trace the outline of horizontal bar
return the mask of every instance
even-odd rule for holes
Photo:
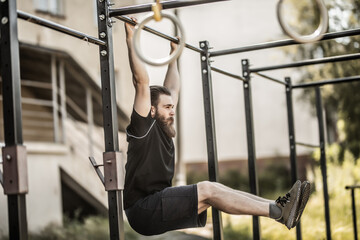
[[[211,71],[212,70],[216,72],[220,73],[233,78],[238,79],[242,81],[247,81],[244,78],[238,75],[237,75],[230,73],[227,72],[222,70],[215,67],[211,67]]]
[[[18,18],[25,20],[29,22],[43,26],[57,31],[83,40],[87,42],[103,46],[107,45],[106,44],[105,42],[101,40],[81,32],[77,31],[54,22],[38,17],[22,11],[18,10],[17,12],[18,14]]]
[[[299,145],[312,148],[318,148],[321,146],[310,144],[298,142],[296,142],[296,145]]]
[[[276,65],[250,69],[250,72],[257,72],[274,70],[287,68],[298,67],[316,64],[320,64],[334,62],[345,61],[359,59],[360,57],[360,53],[356,53],[354,54],[350,54],[338,56],[321,58],[322,59],[313,59],[297,62],[286,64]]]
[[[344,188],[348,190],[349,189],[355,189],[360,188],[360,185],[353,185],[351,186],[347,186]]]
[[[336,84],[355,81],[360,81],[360,76],[353,76],[351,77],[339,78],[331,80],[322,81],[305,83],[294,85],[293,84],[292,88],[299,88],[316,87],[321,86],[329,84]]]
[[[133,6],[129,6],[116,9],[110,9],[109,12],[109,16],[112,17],[118,16],[125,15],[140,13],[152,11],[152,3],[149,3],[145,4],[137,5]],[[211,3],[225,1],[229,1],[227,0],[196,0],[198,1],[191,0],[193,1],[185,0],[181,1],[175,0],[171,0],[173,1],[166,1],[160,2],[162,6],[162,9],[170,9],[189,6],[193,6],[195,5]]]
[[[282,81],[269,76],[265,75],[255,72],[253,73],[264,78],[278,83],[283,85],[287,85],[286,83]]]
[[[210,52],[210,57],[213,57],[225,55],[252,51],[279,47],[302,44],[292,39],[283,39],[285,40],[281,40],[263,43],[256,44],[242,47],[224,50],[222,50]],[[338,32],[326,33],[320,41],[328,40],[337,38],[353,36],[358,35],[360,35],[360,28],[356,28],[358,29],[347,30]]]
[[[167,40],[171,41],[175,43],[179,43],[178,39],[174,37],[167,35],[156,30],[152,28],[145,26],[144,29],[146,31],[163,38]],[[117,16],[116,18],[122,21],[129,23],[133,25],[134,25],[138,24],[130,18],[125,16]],[[199,48],[185,43],[185,47],[194,51],[201,53],[203,52],[202,49]]]

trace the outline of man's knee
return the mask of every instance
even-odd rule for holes
[[[215,194],[215,190],[216,186],[213,182],[207,181],[202,181],[197,184],[198,194],[199,201],[205,201],[205,202]]]

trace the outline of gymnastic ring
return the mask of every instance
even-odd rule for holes
[[[133,41],[134,48],[137,55],[141,60],[151,65],[158,66],[164,65],[169,63],[177,59],[180,55],[185,45],[185,40],[184,31],[182,26],[178,19],[172,14],[162,12],[161,14],[163,18],[167,18],[171,20],[174,24],[174,25],[178,27],[180,36],[179,45],[176,50],[167,57],[158,59],[155,59],[144,56],[141,50],[140,43],[140,33],[141,29],[143,29],[146,23],[153,19],[154,15],[153,11],[145,17],[140,23],[135,26]]]
[[[283,0],[279,0],[278,4],[277,5],[277,15],[279,23],[284,32],[296,41],[300,43],[308,43],[317,41],[321,39],[326,32],[328,28],[328,12],[323,0],[316,0],[316,4],[317,3],[320,10],[320,23],[318,27],[312,34],[306,35],[301,35],[292,30],[291,29],[285,21],[283,20],[281,12],[281,8]]]

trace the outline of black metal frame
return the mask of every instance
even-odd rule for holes
[[[3,80],[4,111],[10,114],[4,114],[5,145],[22,145],[20,90],[20,74],[17,29],[17,17],[52,29],[83,40],[99,45],[103,99],[103,110],[105,141],[105,149],[106,153],[119,151],[119,144],[117,134],[116,104],[112,41],[111,17],[115,17],[128,23],[135,24],[131,19],[119,15],[151,11],[150,4],[140,5],[117,9],[111,9],[108,0],[97,0],[99,33],[99,39],[44,19],[16,10],[16,1],[5,0],[1,3],[1,64]],[[257,194],[256,162],[251,97],[251,72],[285,86],[288,112],[290,153],[292,183],[297,179],[296,154],[296,146],[294,124],[292,105],[292,90],[296,88],[318,87],[327,84],[333,84],[360,80],[360,76],[350,77],[311,83],[292,85],[290,78],[286,78],[284,82],[259,73],[260,71],[264,71],[332,62],[352,60],[360,58],[360,54],[351,54],[340,56],[308,60],[294,63],[250,69],[248,60],[242,60],[242,77],[210,66],[209,58],[225,55],[299,44],[291,39],[257,44],[238,48],[211,52],[208,47],[208,42],[201,42],[199,48],[186,44],[186,47],[201,54],[204,98],[209,167],[209,178],[213,181],[217,181],[217,157],[211,79],[211,70],[239,80],[244,82],[244,91],[249,160],[249,174],[252,193]],[[8,195],[10,239],[27,239],[26,207],[24,194]],[[118,190],[108,191],[110,231],[110,239],[124,239],[122,211],[122,191]],[[326,187],[326,162],[320,90],[317,88],[317,109],[318,115],[323,181]],[[182,1],[175,0],[162,2],[163,9],[175,8],[206,3],[228,1],[226,0],[212,0]],[[360,35],[360,29],[353,29],[344,31],[325,34],[321,41],[343,37]],[[213,210],[214,232],[214,239],[222,239],[221,216],[217,210]],[[327,238],[331,239],[328,205],[327,186],[324,192]],[[173,42],[179,42],[176,38],[147,27],[143,29]],[[254,239],[260,239],[260,226],[258,218],[254,216],[253,221]],[[298,226],[297,239],[301,239],[301,230]]]
[[[328,194],[327,175],[326,159],[325,146],[325,131],[324,127],[323,110],[322,103],[321,92],[319,87],[315,87],[316,103],[316,109],[318,121],[319,129],[319,134],[320,156],[320,164],[323,181],[323,186],[324,204],[325,216],[326,226],[326,230],[327,240],[331,240],[331,232],[330,219],[329,198]]]
[[[207,147],[208,163],[208,168],[209,180],[214,182],[218,182],[218,160],[216,140],[215,125],[214,109],[213,104],[213,97],[212,84],[211,71],[210,64],[208,56],[209,44],[206,40],[199,43],[200,47],[204,52],[200,55],[201,63],[201,70],[204,101],[205,122],[206,128]],[[222,222],[221,213],[216,208],[212,207],[213,233],[213,240],[223,240],[222,227]]]
[[[210,57],[214,57],[245,52],[274,48],[302,44],[292,39],[283,39],[285,40],[281,40],[263,43],[256,44],[242,47],[238,48],[229,49],[225,50],[215,51],[210,52]],[[360,28],[356,29],[348,30],[336,32],[326,33],[321,40],[321,41],[345,37],[360,35]]]
[[[152,11],[152,4],[142,4],[140,5],[124,7],[116,9],[112,9],[108,12],[110,17],[114,17],[124,15],[147,12]],[[210,3],[226,1],[230,1],[228,0],[200,0],[186,1],[172,0],[170,1],[162,1],[161,4],[162,5],[162,9],[170,9],[196,5]]]
[[[30,22],[49,28],[57,31],[74,37],[80,39],[84,40],[84,41],[99,45],[106,45],[106,43],[105,42],[101,40],[86,34],[70,28],[61,25],[51,21],[38,17],[22,11],[18,10],[17,13],[19,18],[24,20]]]
[[[98,27],[98,35],[105,41],[106,45],[99,48],[101,75],[102,96],[103,114],[103,121],[105,148],[105,153],[118,152],[119,150],[118,130],[117,109],[115,79],[113,54],[112,31],[112,23],[110,18],[108,17],[109,13],[109,3],[105,0],[98,0],[97,3]],[[125,239],[124,232],[122,196],[122,190],[115,190],[108,190],[108,211],[110,234],[110,239],[113,240]],[[107,176],[106,169],[104,169],[105,181],[105,186],[106,188]],[[105,159],[103,159],[105,167]]]
[[[251,81],[249,67],[249,60],[245,59],[241,60],[242,66],[242,74],[246,81],[243,82],[244,99],[245,109],[246,128],[247,138],[248,160],[248,165],[249,179],[250,189],[251,193],[255,195],[259,195],[259,191],[258,182],[256,171],[256,162],[255,139],[253,118],[253,114],[251,85]],[[253,240],[261,240],[260,225],[260,220],[258,216],[253,216]]]
[[[330,217],[329,202],[327,183],[326,158],[325,149],[324,125],[323,120],[320,89],[317,87],[329,84],[335,84],[356,81],[360,81],[360,76],[355,76],[315,82],[292,85],[290,78],[285,78],[285,83],[282,81],[259,73],[258,72],[282,69],[286,68],[299,67],[316,64],[330,63],[342,61],[346,61],[358,59],[360,58],[360,54],[359,53],[345,55],[306,60],[292,63],[248,69],[248,74],[249,80],[251,73],[280,84],[285,85],[286,89],[286,94],[288,114],[289,136],[290,150],[291,176],[292,182],[296,182],[297,176],[296,145],[303,145],[311,147],[319,147],[321,152],[321,168],[324,190],[324,204],[326,227],[326,233],[327,239],[331,239]],[[292,109],[292,89],[301,88],[307,88],[310,87],[316,87],[317,104],[316,103],[319,128],[320,144],[317,146],[310,144],[296,143],[295,138],[294,121]],[[211,57],[258,50],[284,46],[299,44],[292,40],[282,40],[273,42],[248,46],[240,48],[226,50],[220,51],[210,52]],[[325,34],[324,38],[320,41],[331,39],[348,36],[360,35],[360,29],[338,32]],[[296,233],[298,239],[302,239],[301,232],[301,226],[299,222]],[[227,73],[226,76],[231,76],[231,73]],[[244,111],[247,111],[246,106]],[[246,119],[247,123],[250,120]]]
[[[344,188],[351,191],[352,210],[353,225],[354,231],[354,240],[357,240],[358,238],[357,224],[357,220],[355,196],[355,190],[360,188],[360,186],[358,185],[355,185],[351,186],[347,186]]]
[[[287,105],[288,127],[289,142],[290,154],[291,177],[291,181],[293,184],[297,181],[298,177],[297,170],[296,151],[295,132],[293,108],[292,94],[293,90],[292,82],[290,77],[286,77],[285,80],[286,86],[285,84],[286,99]],[[301,226],[301,222],[299,222],[296,228],[296,231],[297,239],[302,239]]]
[[[5,147],[20,146],[23,144],[22,128],[21,101],[20,65],[19,46],[17,28],[17,24],[16,1],[7,0],[0,2],[1,36],[1,56],[0,60],[1,64],[1,74],[3,81],[3,99],[4,131]],[[8,208],[9,236],[10,240],[24,240],[28,239],[26,208],[26,193],[18,193],[16,194],[8,194]],[[6,170],[11,170],[12,173],[14,169],[6,169],[4,168],[4,190],[6,190],[5,185],[9,179],[6,179]],[[6,160],[11,160],[16,162],[15,165],[18,164],[16,157],[11,158]],[[18,173],[17,169],[14,170]]]
[[[98,24],[99,39],[94,37],[48,20],[17,10],[16,1],[8,0],[4,0],[0,2],[1,10],[1,73],[3,80],[3,93],[4,115],[4,124],[5,142],[6,146],[18,145],[22,145],[21,103],[20,84],[19,47],[17,32],[17,18],[19,18],[94,44],[99,45],[102,91],[105,149],[104,157],[107,153],[113,154],[119,151],[118,131],[114,71],[114,67],[112,39],[112,26],[113,22],[110,18],[118,15],[121,9],[110,9],[111,3],[107,0],[97,0]],[[9,228],[10,239],[28,239],[25,194],[13,194],[8,196]],[[122,198],[121,186],[114,190],[108,190],[109,218],[110,238],[115,240],[124,239],[124,232]],[[228,0],[201,0],[192,2],[178,1],[170,1],[162,3],[164,9],[171,8],[223,1]],[[222,240],[221,214],[217,211],[218,219],[218,226],[215,234]],[[148,27],[144,29],[169,40],[177,42],[177,39],[160,33]],[[106,169],[104,177],[98,170],[98,166],[93,158],[89,158],[96,169],[101,181],[106,184]],[[150,11],[149,7],[144,5],[132,8],[131,6],[128,10],[132,11],[136,8],[138,12]],[[187,44],[186,47],[198,52],[203,52],[202,50]],[[121,20],[134,22],[129,18],[118,16]],[[1,185],[6,180],[1,172]],[[213,163],[217,165],[217,159],[214,159]],[[120,159],[115,158],[110,161],[115,161]]]

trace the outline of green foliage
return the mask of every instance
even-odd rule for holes
[[[291,186],[291,182],[290,173],[289,169],[282,163],[277,163],[275,159],[274,163],[266,167],[266,168],[261,174],[260,172],[258,178],[259,184],[260,196],[271,199],[275,199],[279,194],[284,192],[288,190]]]
[[[249,192],[247,191],[251,190],[249,188],[249,180],[247,176],[248,175],[241,174],[238,169],[231,169],[222,174],[220,174],[219,178],[219,182],[225,185],[234,189],[236,189]]]
[[[195,184],[202,181],[208,180],[208,176],[207,172],[203,171],[189,171],[191,172],[187,172],[186,179],[187,184]]]
[[[234,226],[233,226],[231,222],[229,222],[224,226],[223,231],[224,239],[229,240],[240,240],[238,239],[245,240],[252,240],[252,234],[249,226],[240,225]]]
[[[335,132],[332,140],[341,143],[343,154],[347,148],[356,158],[360,157],[360,138],[359,140],[360,126],[359,122],[360,116],[360,82],[346,83],[326,86],[322,88],[323,103],[327,113],[326,118],[327,125],[331,128],[336,129],[337,121],[339,119],[344,121],[343,134],[341,135]],[[347,54],[358,53],[360,49],[360,36],[353,36],[334,40],[322,41],[317,43],[301,45],[286,48],[286,53],[295,61],[312,58],[317,58]],[[329,32],[360,28],[360,0],[328,0],[326,2],[329,13]],[[302,82],[317,81],[360,75],[360,61],[354,60],[352,61],[340,62],[321,65],[315,65],[300,69]],[[293,1],[296,8],[300,13],[297,20],[297,25],[303,25],[305,20],[307,24],[315,26],[316,22],[310,23],[306,15],[309,11],[307,4],[302,1]],[[304,91],[304,99],[310,99],[314,104],[314,96],[313,89],[308,89]],[[340,154],[341,160],[343,160],[345,156]]]
[[[50,225],[38,233],[31,234],[29,238],[31,240],[61,240],[80,239],[99,240],[109,238],[108,227],[107,221],[102,217],[90,217],[85,219],[83,223],[79,221],[67,219],[65,221],[64,226]]]

